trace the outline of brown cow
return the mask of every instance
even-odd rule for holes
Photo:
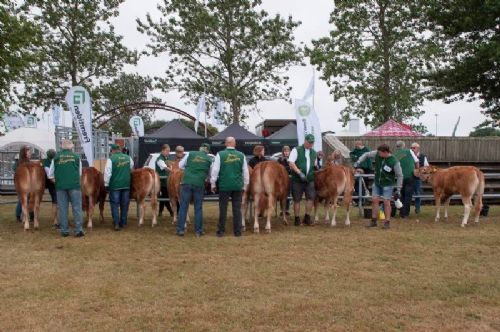
[[[103,175],[100,171],[93,167],[87,167],[82,170],[81,182],[82,200],[82,208],[86,213],[88,222],[87,223],[87,228],[93,228],[92,219],[95,205],[99,202],[100,222],[104,222],[104,218],[103,214],[106,196],[106,193],[104,183],[104,179]]]
[[[484,174],[478,168],[471,166],[457,166],[444,169],[439,169],[433,166],[429,166],[418,168],[415,172],[419,178],[430,183],[433,189],[436,207],[436,213],[435,222],[439,221],[440,217],[441,200],[445,202],[445,219],[448,219],[448,207],[452,194],[461,194],[464,207],[464,215],[461,226],[464,227],[467,223],[472,205],[472,197],[475,196],[474,200],[475,214],[475,223],[479,222],[479,217],[482,206],[482,197],[485,185]]]
[[[40,205],[45,189],[45,171],[39,162],[26,162],[18,164],[14,177],[15,185],[18,196],[22,206],[22,216],[24,224],[24,231],[29,230],[30,227],[29,222],[29,211],[34,211],[34,228],[35,230],[39,228],[39,213]]]
[[[153,170],[149,168],[140,168],[132,171],[131,176],[131,198],[135,198],[139,208],[139,226],[143,225],[145,210],[145,200],[148,195],[150,195],[153,218],[152,223],[153,227],[157,225],[158,194],[160,190],[160,179],[158,174]]]
[[[259,163],[253,170],[251,186],[251,192],[253,196],[254,208],[254,232],[259,234],[259,214],[264,211],[267,212],[267,221],[265,229],[267,234],[271,232],[271,217],[277,200],[281,202],[282,211],[284,208],[288,197],[289,179],[287,171],[282,165],[275,161],[265,161]],[[286,226],[287,224],[286,213],[283,213],[283,221]]]
[[[332,212],[331,227],[336,226],[337,199],[343,193],[343,203],[346,210],[346,216],[345,225],[350,226],[350,207],[352,199],[352,195],[354,188],[354,173],[353,169],[349,167],[330,164],[323,169],[315,173],[315,183],[316,197],[314,202],[315,214],[315,221],[318,221],[318,206],[321,201],[324,201],[324,208],[326,213],[325,217],[325,221],[328,222],[330,209],[334,208]]]

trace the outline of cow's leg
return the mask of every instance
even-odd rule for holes
[[[331,205],[329,200],[325,200],[324,204],[325,220],[324,218],[326,224],[327,223],[330,221],[330,213]]]
[[[288,225],[288,223],[286,215],[286,203],[287,199],[286,194],[284,198],[280,200],[281,211],[283,212],[283,221],[284,225]]]
[[[318,208],[319,204],[319,199],[317,195],[316,196],[316,197],[314,201],[314,212],[315,218],[314,216],[315,222],[317,222],[319,221],[319,212]]]
[[[242,232],[245,232],[246,230],[246,220],[245,222],[246,216],[248,203],[247,200],[247,194],[246,190],[243,194],[242,199],[241,212],[242,218],[241,222],[242,228]]]
[[[145,195],[140,195],[138,194],[137,196],[136,203],[138,206],[139,217],[138,224],[139,227],[143,225],[144,219],[145,200]]]
[[[436,211],[435,222],[438,222],[440,218],[441,199],[441,196],[442,195],[439,194],[435,195],[435,207]]]
[[[173,213],[173,219],[172,224],[175,225],[176,225],[178,217],[177,216],[177,211],[178,213],[176,206],[177,208],[177,201],[175,197],[171,197],[170,199],[170,203],[172,207]]]
[[[338,196],[335,196],[333,200],[331,206],[332,204],[333,209],[332,213],[332,217],[330,226],[333,227],[337,226],[336,225],[336,216],[338,205],[337,206]]]
[[[448,220],[448,210],[451,199],[451,197],[447,197],[449,198],[446,198],[445,202],[444,211],[444,219],[447,220]]]
[[[36,231],[39,227],[39,214],[41,198],[42,198],[40,194],[39,193],[35,193],[34,195],[33,193],[33,201],[34,207],[33,205],[34,221],[34,228]]]
[[[24,229],[25,231],[29,230],[30,227],[29,222],[29,217],[28,198],[29,194],[28,193],[24,193],[20,195],[21,204],[22,208],[22,220],[24,225]]]
[[[254,233],[259,233],[259,223],[260,205],[260,193],[255,193],[254,196]]]
[[[474,200],[475,214],[475,220],[474,218],[475,223],[478,223],[479,221],[480,213],[483,206],[482,201],[482,195],[478,194],[477,194]]]
[[[92,219],[93,214],[94,210],[94,199],[91,194],[88,197],[88,203],[87,208],[88,206],[87,213],[87,228],[91,230],[93,226]]]
[[[157,220],[158,200],[158,196],[156,193],[152,193],[150,197],[151,197],[151,205],[153,218],[152,221],[152,227],[153,227],[157,225]]]
[[[352,199],[352,192],[348,193],[345,193],[344,191],[344,201],[343,199],[344,206],[346,210],[346,217],[345,224],[346,226],[350,226],[350,211]]]
[[[275,202],[275,197],[273,193],[269,193],[267,201],[267,218],[266,225],[265,229],[267,234],[271,233],[271,217],[273,213]]]
[[[470,213],[472,206],[472,204],[471,197],[462,197],[462,201],[464,205],[464,215],[461,226],[464,227],[467,223]]]

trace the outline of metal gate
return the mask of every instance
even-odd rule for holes
[[[82,161],[87,167],[88,163],[84,154],[76,129],[69,127],[56,126],[55,132],[56,148],[58,152],[61,148],[61,139],[69,139],[73,141],[74,145],[74,152],[81,155]],[[109,153],[109,136],[108,132],[101,130],[93,129],[93,138],[94,160],[107,160]]]
[[[17,151],[0,151],[0,193],[2,194],[15,193],[14,176],[14,167],[16,160],[16,158],[19,152]]]

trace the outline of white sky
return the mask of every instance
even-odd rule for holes
[[[294,20],[303,22],[295,32],[296,41],[309,45],[311,40],[327,35],[331,28],[328,22],[330,13],[333,9],[333,0],[317,0],[301,1],[279,0],[263,0],[263,8],[271,14],[278,13],[285,17],[292,16]],[[485,119],[480,112],[479,102],[457,102],[448,105],[438,101],[424,103],[425,114],[418,120],[428,127],[429,132],[435,133],[436,114],[438,115],[438,136],[450,136],[458,117],[461,116],[461,121],[457,131],[457,135],[467,136],[470,131]],[[120,6],[120,15],[114,22],[117,33],[123,36],[125,45],[134,49],[143,50],[147,42],[147,37],[139,33],[136,29],[136,18],[143,19],[148,11],[154,17],[158,17],[157,0],[128,0]],[[330,130],[338,132],[342,130],[341,125],[338,121],[342,103],[335,103],[325,82],[316,79],[315,105],[323,131]],[[295,118],[293,106],[285,101],[259,102],[260,114],[252,114],[246,124],[250,130],[254,131],[255,125],[264,119],[283,118]],[[165,55],[158,58],[144,56],[136,67],[128,67],[127,71],[153,76],[163,76],[169,57]],[[312,66],[292,68],[289,73],[292,89],[291,98],[302,98],[312,76]],[[175,92],[165,94],[154,93],[169,104],[194,114],[195,105],[181,99],[179,94]],[[157,111],[157,119],[169,119],[175,117],[164,111]],[[319,78],[320,74],[316,72],[316,77]]]

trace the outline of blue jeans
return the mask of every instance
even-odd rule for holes
[[[201,235],[203,232],[203,226],[202,222],[203,214],[202,208],[203,204],[204,188],[198,186],[187,184],[182,184],[181,187],[180,206],[179,215],[177,223],[176,228],[177,233],[185,233],[185,226],[189,204],[192,197],[194,201],[195,215],[195,232]]]
[[[75,234],[76,234],[82,231],[82,204],[81,189],[70,189],[68,190],[57,190],[56,192],[58,204],[59,221],[60,225],[60,230],[61,234],[69,234],[68,223],[68,207],[70,201],[71,203],[72,209],[75,226]]]
[[[118,190],[110,190],[109,195],[112,217],[114,225],[118,225],[120,227],[124,227],[127,223],[128,212],[130,197],[130,189],[120,189]]]
[[[372,189],[372,197],[381,197],[385,200],[389,200],[392,198],[394,187],[392,186],[388,186],[382,187],[379,185],[375,183],[374,182]]]
[[[15,211],[16,219],[21,219],[22,211],[22,207],[21,202],[19,199],[17,202]]]
[[[422,180],[420,179],[415,179],[414,184],[414,194],[417,195],[421,195],[422,193]],[[415,210],[417,213],[420,212],[421,206],[421,198],[417,197],[415,197]]]

